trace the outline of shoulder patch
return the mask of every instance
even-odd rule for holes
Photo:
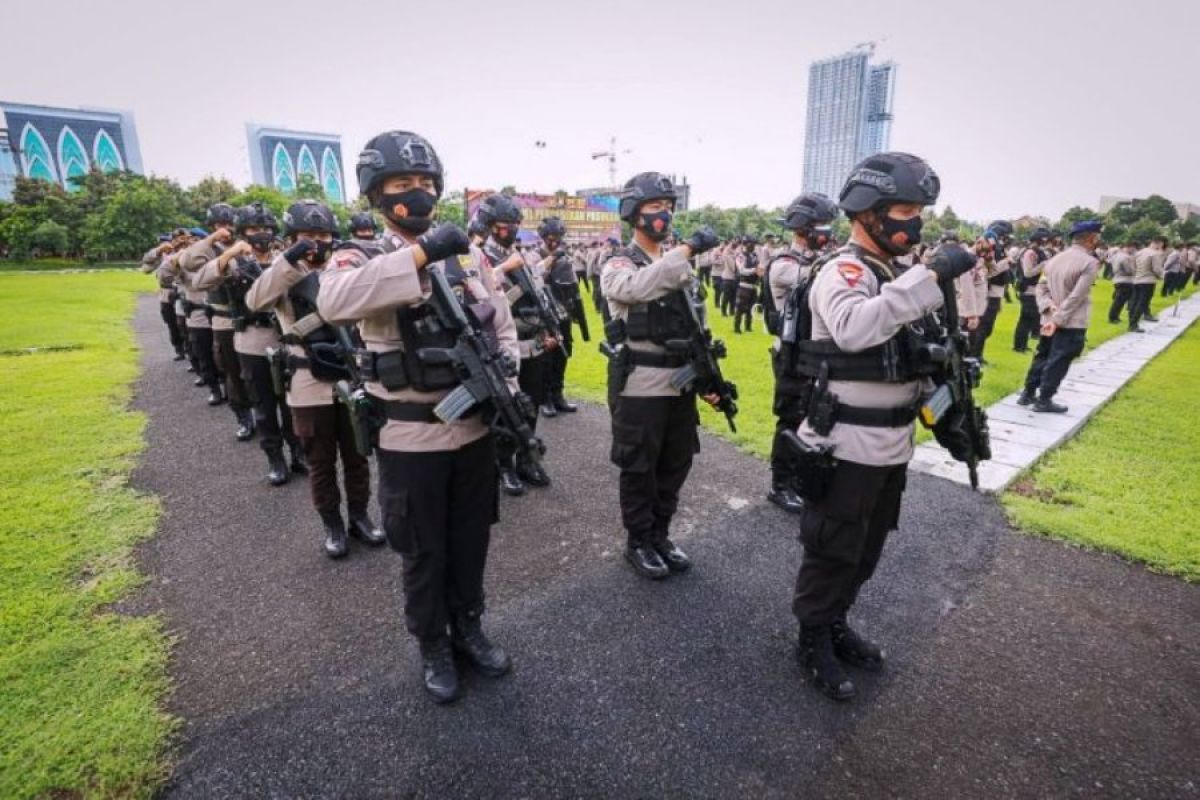
[[[857,284],[862,278],[864,271],[863,267],[856,263],[847,261],[837,262],[838,272],[851,288],[855,288]]]
[[[358,259],[354,251],[343,251],[335,254],[333,261],[333,266],[338,269],[355,268],[358,264]]]
[[[610,258],[604,262],[604,267],[612,266],[618,268],[633,268],[635,265],[633,261],[629,257],[622,255],[618,255]]]

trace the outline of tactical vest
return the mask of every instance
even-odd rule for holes
[[[1036,248],[1028,248],[1020,253],[1017,260],[1016,269],[1020,271],[1019,284],[1020,291],[1024,291],[1034,286],[1039,282],[1040,274],[1036,274],[1032,277],[1026,277],[1024,273],[1023,263],[1024,255],[1032,249],[1036,257],[1036,264],[1039,265],[1047,260],[1047,256],[1043,250]]]
[[[263,271],[261,264],[256,259],[239,257],[235,262],[234,269],[224,285],[228,295],[232,319],[236,331],[243,331],[250,326],[268,328],[273,327],[274,321],[271,312],[251,312],[246,304],[245,297],[250,287]]]
[[[222,282],[212,289],[208,290],[206,297],[206,301],[210,306],[213,305],[228,307],[230,303],[230,298],[224,282]],[[219,245],[214,244],[213,249],[217,258],[223,253],[225,248]],[[217,311],[217,315],[222,316],[228,316],[228,312]]]
[[[455,346],[459,332],[443,326],[435,310],[427,302],[416,305],[397,308],[395,314],[403,349],[384,353],[369,353],[360,361],[365,379],[379,382],[389,391],[411,388],[423,392],[433,392],[452,388],[462,382],[454,365],[445,363],[430,364],[423,361],[419,355],[426,349],[447,349]],[[467,276],[457,256],[452,256],[441,262],[441,269],[460,300],[465,301]],[[338,249],[356,249],[371,259],[395,250],[390,240],[386,238],[379,240],[355,240],[343,243]]]
[[[939,354],[935,341],[940,334],[940,322],[931,315],[906,326],[884,343],[858,352],[850,353],[841,350],[833,340],[812,340],[812,313],[809,304],[809,294],[819,272],[825,265],[843,253],[851,253],[870,268],[881,286],[894,278],[889,266],[857,248],[827,254],[814,264],[808,276],[789,292],[785,302],[780,334],[780,366],[783,377],[803,381],[824,377],[830,380],[892,383],[903,383],[938,374],[944,361],[944,351]]]
[[[783,309],[777,308],[775,302],[774,295],[770,285],[770,278],[777,262],[783,259],[795,260],[803,267],[809,266],[812,262],[811,256],[793,251],[790,248],[771,257],[768,262],[763,279],[764,290],[762,294],[762,301],[765,322],[768,332],[774,335],[779,335]],[[785,306],[787,298],[785,294]]]
[[[669,292],[662,297],[647,303],[639,303],[629,307],[625,324],[625,336],[632,341],[649,341],[660,346],[666,346],[667,341],[685,339],[691,334],[690,315],[687,303],[691,302],[687,293],[682,289]],[[651,264],[650,257],[639,248],[631,244],[619,252],[631,260],[638,270]]]
[[[284,343],[302,346],[308,363],[296,365],[307,367],[315,378],[322,381],[332,382],[351,379],[351,373],[345,362],[350,355],[344,352],[334,328],[318,315],[316,302],[319,289],[319,273],[315,271],[307,274],[287,292],[295,317],[291,332],[280,337]]]

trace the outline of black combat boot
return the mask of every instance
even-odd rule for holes
[[[1032,411],[1043,413],[1064,413],[1068,411],[1068,407],[1060,404],[1055,403],[1049,398],[1039,398],[1034,404]]]
[[[500,484],[503,491],[506,495],[514,497],[522,496],[525,492],[525,486],[513,467],[506,464],[501,466],[499,473]]]
[[[541,416],[551,418],[556,417],[558,413],[553,403],[548,401],[548,402],[542,404],[539,409]]]
[[[272,486],[280,486],[288,482],[289,477],[288,466],[283,456],[281,447],[266,451],[269,465],[268,480]]]
[[[249,441],[255,434],[256,428],[253,416],[249,410],[244,409],[235,412],[239,423],[239,426],[235,435],[237,440],[241,442]]]
[[[656,580],[667,578],[671,571],[654,547],[639,540],[630,539],[625,550],[625,556],[637,573],[649,579]]]
[[[668,538],[665,537],[653,544],[653,548],[667,567],[670,572],[682,573],[691,568],[691,562],[687,555]]]
[[[553,402],[555,409],[560,413],[576,413],[578,409],[576,405],[567,401],[561,392],[555,395]]]
[[[186,356],[183,351],[182,347],[175,347],[175,355],[172,360],[177,362],[180,361],[185,360]]]
[[[799,514],[803,512],[804,508],[803,502],[793,489],[785,485],[781,485],[777,484],[768,492],[767,497],[768,500],[782,509],[793,514]]]
[[[1034,392],[1028,389],[1024,389],[1016,402],[1021,406],[1028,406],[1034,404],[1036,401],[1036,396]]]
[[[883,668],[884,656],[881,650],[876,644],[861,636],[848,625],[845,615],[831,624],[831,635],[835,655],[844,662],[867,671],[876,672]]]
[[[196,377],[193,381],[193,386],[198,387],[203,387],[207,385],[207,381],[202,377]]]
[[[423,675],[425,691],[439,704],[446,704],[457,700],[460,696],[457,670],[455,666],[451,642],[447,637],[431,642],[421,642],[420,648],[423,664]]]
[[[335,559],[343,557],[348,553],[347,531],[339,509],[320,512],[326,535],[324,550],[329,557]]]
[[[473,668],[487,677],[501,677],[511,670],[511,660],[502,648],[491,642],[483,632],[478,611],[464,614],[457,614],[451,626],[452,632],[452,643],[454,650],[464,655]]]
[[[845,701],[854,697],[856,693],[855,687],[838,661],[834,651],[830,625],[816,626],[801,625],[797,658],[810,677],[813,686],[831,698],[840,701]]]
[[[211,387],[209,396],[207,400],[208,405],[213,406],[223,404],[227,399],[222,388],[219,383]]]
[[[350,535],[371,546],[377,546],[383,544],[386,540],[385,534],[370,518],[367,511],[350,511],[348,515]]]
[[[540,463],[524,456],[517,456],[516,475],[526,484],[534,487],[541,488],[550,486],[551,480]]]
[[[302,446],[297,442],[291,442],[288,444],[291,460],[290,468],[293,473],[304,475],[308,475],[309,470],[305,455]]]

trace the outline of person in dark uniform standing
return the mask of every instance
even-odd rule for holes
[[[566,400],[564,394],[565,374],[568,362],[573,353],[574,339],[572,332],[572,321],[577,320],[584,312],[577,274],[571,258],[563,248],[563,240],[566,234],[566,227],[560,218],[552,216],[545,218],[539,226],[538,233],[544,243],[543,262],[544,282],[557,303],[567,313],[560,322],[561,344],[547,354],[550,361],[547,378],[547,406],[543,408],[543,415],[553,416],[558,413],[576,413],[577,407]],[[555,413],[546,414],[547,410]]]
[[[176,291],[174,285],[174,277],[161,269],[164,261],[176,248],[176,244],[168,233],[159,236],[159,243],[145,254],[141,261],[141,272],[154,274],[159,286],[160,315],[167,329],[170,343],[175,353],[174,361],[183,361],[186,357],[184,351],[185,334],[179,325],[175,312]]]
[[[737,284],[734,317],[734,333],[739,334],[744,330],[749,333],[752,329],[753,308],[759,289],[759,282],[762,276],[762,268],[766,266],[760,263],[755,240],[747,235],[741,241],[741,246],[735,258],[735,270]]]
[[[228,296],[234,329],[234,345],[243,381],[251,404],[261,447],[268,459],[268,482],[275,487],[288,482],[291,473],[307,474],[308,470],[301,446],[293,431],[290,410],[282,395],[277,395],[267,352],[282,347],[274,316],[271,312],[251,311],[246,304],[246,293],[273,260],[272,249],[279,231],[278,219],[260,201],[238,210],[236,218],[238,241],[204,266],[198,274],[197,284],[222,287]],[[283,446],[286,441],[291,455],[291,469],[283,457]]]
[[[492,524],[498,520],[494,438],[478,412],[444,423],[432,409],[460,384],[456,369],[425,363],[411,355],[425,347],[447,347],[447,331],[434,323],[437,314],[427,302],[432,271],[439,271],[514,363],[519,359],[517,337],[508,303],[495,284],[489,263],[461,229],[449,224],[430,230],[444,181],[441,161],[428,141],[408,131],[390,131],[372,138],[359,156],[357,173],[360,189],[384,215],[386,230],[374,249],[350,246],[336,252],[333,269],[320,286],[319,312],[336,325],[358,322],[365,346],[367,390],[388,419],[378,434],[379,493],[388,541],[402,556],[406,628],[420,642],[424,687],[436,703],[448,703],[458,698],[461,690],[453,652],[460,651],[478,672],[490,677],[504,676],[512,666],[509,656],[485,635],[482,624],[485,602],[483,581]]]
[[[330,208],[314,200],[300,200],[289,207],[284,218],[288,246],[251,285],[244,298],[250,312],[274,312],[282,331],[281,341],[287,345],[287,403],[291,410],[294,431],[302,446],[309,467],[311,499],[321,519],[325,533],[324,552],[332,559],[342,558],[348,553],[348,534],[374,547],[386,541],[382,532],[369,517],[370,471],[367,459],[356,447],[348,408],[334,398],[334,383],[351,377],[339,350],[339,335],[318,312],[316,302],[319,283],[332,253],[337,222]],[[342,517],[337,465],[340,455],[349,526]]]
[[[872,577],[889,532],[897,527],[907,465],[913,454],[913,423],[929,382],[919,365],[917,336],[940,334],[940,324],[929,315],[943,305],[943,287],[974,266],[975,258],[956,244],[944,243],[934,263],[900,267],[894,259],[909,253],[921,241],[922,209],[937,202],[940,180],[925,161],[908,153],[884,152],[858,163],[840,192],[839,205],[851,220],[851,242],[815,273],[808,291],[811,339],[800,344],[811,376],[815,376],[809,412],[795,434],[814,456],[805,468],[805,509],[800,521],[803,557],[795,587],[793,610],[801,626],[797,656],[817,689],[836,700],[849,700],[856,690],[842,663],[869,670],[882,668],[881,649],[851,628],[847,616],[863,585]]]
[[[1023,250],[1018,259],[1019,275],[1018,289],[1021,306],[1020,313],[1014,332],[1013,348],[1015,352],[1024,353],[1029,351],[1028,341],[1031,336],[1036,336],[1040,327],[1040,321],[1036,301],[1036,286],[1041,276],[1044,265],[1050,256],[1047,245],[1052,238],[1052,232],[1044,228],[1036,228],[1030,234],[1028,246]]]
[[[601,285],[612,317],[605,330],[610,356],[608,387],[612,424],[611,461],[620,468],[619,492],[622,520],[627,536],[626,557],[640,575],[657,580],[690,568],[690,558],[670,540],[670,523],[677,509],[679,493],[699,449],[697,404],[694,393],[678,391],[671,383],[672,374],[687,363],[686,357],[667,351],[667,341],[687,338],[691,329],[689,304],[701,314],[704,304],[695,297],[689,259],[716,246],[718,240],[709,228],[699,230],[684,243],[665,253],[660,245],[670,233],[676,194],[672,180],[658,172],[638,173],[625,184],[619,207],[620,216],[634,230],[631,244],[608,259],[601,272]],[[705,400],[714,405],[718,398],[709,395]]]
[[[792,294],[802,280],[808,280],[813,264],[831,236],[830,225],[838,214],[838,208],[830,198],[822,193],[804,193],[790,203],[779,223],[794,234],[790,247],[774,257],[768,265],[769,286],[778,314],[786,314],[789,297],[793,303],[799,300]],[[786,363],[777,339],[772,350],[772,359],[775,378],[774,411],[777,417],[776,434],[772,446],[771,458],[772,486],[767,495],[768,500],[789,513],[800,514],[804,504],[793,488],[794,478],[790,460],[785,457],[781,434],[786,430],[795,430],[806,411],[806,398],[802,390],[804,378],[795,373],[792,364]],[[779,334],[778,325],[772,333]]]
[[[195,273],[224,249],[224,243],[232,238],[235,219],[232,207],[225,204],[215,204],[207,213],[206,222],[212,231],[188,246],[180,253],[175,262],[184,292],[184,307],[191,350],[197,362],[198,379],[210,389],[208,405],[218,405],[227,400],[215,352],[212,313],[208,306],[207,292],[195,286]]]
[[[523,270],[536,291],[542,288],[542,280],[528,269],[522,252],[514,247],[523,217],[521,210],[508,196],[494,193],[483,200],[477,212],[490,233],[482,249],[494,270],[499,285],[509,299],[519,341],[520,353],[519,383],[521,390],[530,396],[539,410],[550,402],[549,385],[550,354],[561,345],[542,322],[537,309],[537,299],[526,294],[510,274]],[[551,480],[541,464],[503,445],[499,451],[501,485],[506,494],[513,496],[523,495],[526,485],[541,488],[550,486]],[[537,417],[531,420],[531,427],[536,431]]]
[[[1102,224],[1094,219],[1075,223],[1070,230],[1072,245],[1047,261],[1037,288],[1037,301],[1042,321],[1039,345],[1025,380],[1025,388],[1017,402],[1021,405],[1032,405],[1034,411],[1048,413],[1066,413],[1066,406],[1053,402],[1053,398],[1072,361],[1084,350],[1091,306],[1090,292],[1101,268],[1094,253],[1101,236]]]

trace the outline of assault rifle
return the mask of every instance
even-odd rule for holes
[[[545,445],[533,432],[530,422],[538,413],[530,398],[523,393],[512,393],[507,380],[517,375],[517,364],[500,348],[472,309],[461,304],[443,273],[437,269],[428,269],[432,292],[429,302],[442,326],[456,335],[457,341],[452,348],[421,348],[416,355],[425,364],[450,364],[458,371],[461,383],[434,407],[434,414],[444,422],[453,422],[477,407],[481,410],[485,421],[496,435],[511,442],[519,452],[536,461],[545,453]]]
[[[955,459],[966,463],[972,488],[978,489],[978,462],[991,459],[990,438],[985,411],[974,402],[973,391],[979,385],[981,374],[979,361],[967,355],[969,349],[967,337],[962,330],[958,312],[954,285],[952,281],[943,281],[940,286],[944,301],[943,309],[946,332],[945,352],[946,356],[944,381],[920,410],[920,418],[925,426],[932,429],[939,443],[946,447]]]
[[[685,290],[690,332],[688,339],[667,341],[666,345],[669,352],[682,353],[687,357],[687,363],[671,375],[670,384],[680,392],[694,390],[701,395],[715,394],[719,398],[715,407],[725,415],[731,431],[736,432],[735,417],[738,411],[736,401],[738,394],[736,385],[724,379],[719,362],[727,353],[724,342],[713,338],[711,333],[704,325],[689,290]]]
[[[351,377],[336,381],[334,391],[336,400],[348,409],[351,429],[356,448],[362,456],[367,457],[372,453],[376,431],[381,427],[384,421],[375,402],[366,390],[357,359],[358,349],[355,345],[349,329],[343,326],[333,325],[333,329],[337,338],[337,344]]]
[[[534,304],[540,325],[545,330],[557,341],[561,344],[563,337],[561,331],[559,317],[555,309],[555,303],[544,290],[539,290],[533,282],[532,275],[526,266],[520,265],[507,274],[515,285],[519,287],[526,298]]]

